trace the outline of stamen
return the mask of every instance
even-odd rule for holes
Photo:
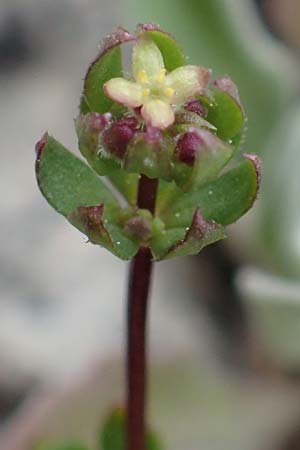
[[[168,87],[164,89],[164,94],[168,97],[170,98],[173,97],[173,96],[175,92],[175,90],[173,88],[169,87]]]
[[[145,70],[141,70],[138,74],[138,81],[143,84],[148,82],[148,78],[147,74]]]
[[[161,83],[165,80],[166,73],[166,69],[162,68],[164,69],[160,69],[157,75],[157,80],[160,84]]]
[[[150,89],[148,88],[146,88],[142,90],[142,95],[145,97],[149,96],[150,92]]]

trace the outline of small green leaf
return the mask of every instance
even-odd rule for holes
[[[126,416],[125,411],[121,408],[116,408],[108,417],[105,422],[103,427],[100,433],[99,440],[99,450],[125,450],[125,426]],[[148,431],[147,434],[146,450],[162,450],[162,446],[158,438],[152,431]]]
[[[217,128],[217,134],[221,139],[226,140],[233,139],[241,130],[244,124],[244,116],[242,108],[238,101],[226,92],[219,89],[213,89],[213,102],[209,105],[206,119]]]
[[[185,193],[178,197],[172,203],[165,211],[161,211],[161,217],[167,228],[185,228],[190,226],[195,209],[199,207],[204,218],[208,220],[212,220],[221,225],[225,226],[234,222],[251,208],[256,198],[259,186],[260,178],[260,159],[255,155],[245,155],[246,159],[237,166],[218,178],[218,179],[205,185],[198,190],[190,193]]]
[[[117,201],[109,190],[95,173],[82,161],[70,152],[51,136],[46,135],[38,145],[38,152],[36,166],[36,173],[39,186],[44,196],[54,209],[66,217],[74,226],[87,235],[91,242],[102,245],[122,259],[131,259],[136,253],[138,249],[138,243],[128,237],[123,231],[120,219],[122,212]]]
[[[122,215],[120,208],[116,208],[109,205],[107,206],[102,204],[95,206],[81,206],[71,213],[67,218],[73,225],[86,235],[91,243],[100,245],[106,248],[118,257],[124,260],[129,260],[137,253],[139,245],[137,240],[129,237],[123,230]]]
[[[84,82],[84,88],[81,101],[80,108],[81,113],[85,114],[89,112],[95,112],[104,113],[110,111],[112,111],[117,114],[123,112],[123,107],[115,103],[110,99],[104,95],[103,88],[104,83],[114,77],[121,77],[123,73],[121,49],[121,45],[127,42],[134,40],[134,36],[122,28],[119,28],[106,38],[99,53],[88,69]]]
[[[169,34],[163,31],[157,26],[150,24],[141,24],[138,30],[140,33],[144,33],[148,35],[154,42],[157,45],[163,56],[166,69],[170,72],[177,68],[186,64],[186,59],[183,52],[181,48],[175,39]]]
[[[187,228],[179,227],[177,228],[173,228],[165,229],[157,233],[153,234],[150,245],[153,256],[155,260],[159,260],[163,259],[170,249],[174,247],[178,242],[183,241],[185,236],[187,232]]]
[[[63,442],[44,442],[39,444],[33,449],[36,450],[87,450],[87,447],[80,443],[76,441],[65,441]]]
[[[168,259],[180,256],[194,255],[197,254],[206,246],[226,237],[226,235],[223,227],[212,221],[207,221],[202,215],[198,207],[195,212],[191,223],[189,227],[173,228],[166,229],[153,234],[153,237],[151,241],[151,249],[155,260],[161,260]]]
[[[112,183],[124,197],[132,206],[136,205],[137,197],[138,183],[140,175],[138,174],[130,174],[125,171],[121,169],[115,169],[117,170],[111,171],[108,177]]]
[[[37,158],[36,165],[36,172],[38,184],[43,195],[55,210],[65,216],[67,216],[79,206],[84,206],[97,205],[101,203],[117,205],[118,203],[109,190],[95,173],[82,161],[70,152],[61,144],[51,136],[46,135],[43,139]]]

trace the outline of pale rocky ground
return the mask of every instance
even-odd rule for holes
[[[86,408],[81,425],[93,414],[94,419],[102,414],[103,404],[98,411],[93,402],[104,391],[104,405],[111,388],[113,400],[118,400],[121,382],[119,369],[105,369],[108,360],[120,360],[124,342],[124,288],[127,265],[100,248],[85,243],[85,238],[50,208],[37,189],[34,174],[34,144],[46,129],[71,149],[77,149],[72,119],[76,116],[84,69],[95,53],[99,40],[115,26],[122,22],[122,1],[70,0],[13,0],[0,2],[0,23],[9,8],[23,11],[35,42],[37,59],[13,72],[2,72],[0,80],[1,189],[2,195],[1,218],[0,349],[1,370],[0,378],[6,386],[27,377],[62,386],[76,385],[61,397],[61,391],[56,389],[56,397],[47,413],[36,412],[45,430],[56,416],[53,429],[67,434],[73,426],[65,425],[57,411],[74,410],[72,401]],[[238,449],[253,450],[267,441],[278,425],[290,420],[298,402],[294,390],[253,381],[249,383],[231,377],[221,369],[212,354],[211,338],[213,333],[205,317],[199,317],[190,301],[194,293],[189,287],[195,268],[189,259],[158,264],[152,298],[150,335],[153,366],[161,363],[153,385],[154,394],[153,407],[159,411],[156,421],[166,433],[170,448],[197,450],[198,446],[209,450]],[[77,380],[87,367],[99,367],[101,377],[82,386]],[[3,449],[25,450],[22,445],[13,447],[6,444]],[[181,420],[181,413],[188,417],[190,408],[191,420]],[[35,407],[30,403],[29,412],[35,412]],[[202,437],[198,443],[197,436],[201,433]],[[192,359],[198,360],[193,367]]]

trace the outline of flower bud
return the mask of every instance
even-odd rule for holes
[[[97,162],[98,157],[97,157],[99,149],[100,137],[103,131],[111,122],[111,113],[100,114],[96,112],[92,112],[87,114],[78,116],[75,122],[76,131],[78,136],[78,144],[81,154],[88,160],[91,165],[94,165],[96,171],[99,171],[95,165]],[[101,175],[103,175],[103,171],[101,171]]]
[[[85,133],[89,135],[98,135],[108,126],[111,121],[111,113],[100,114],[96,112],[93,112],[88,114],[79,116],[76,120],[76,127],[78,135]]]
[[[150,236],[151,232],[151,223],[149,220],[144,217],[140,216],[136,216],[131,218],[126,222],[124,230],[133,237],[138,239],[142,241],[146,241]]]
[[[122,159],[125,154],[127,147],[128,143],[130,142],[138,128],[138,120],[134,117],[125,117],[118,120],[112,124],[109,128],[104,131],[102,139],[102,143],[105,149],[117,157]]]
[[[185,104],[184,109],[191,112],[195,113],[201,117],[204,117],[204,119],[207,115],[207,111],[206,109],[198,100],[194,99],[195,100],[191,100]]]
[[[205,142],[201,135],[200,131],[195,129],[196,130],[189,131],[181,136],[180,137],[177,142],[175,153],[180,161],[190,166],[193,166],[195,162],[197,152],[205,145]]]

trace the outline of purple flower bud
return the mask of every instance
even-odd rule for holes
[[[104,131],[102,141],[104,148],[116,156],[120,158],[124,156],[128,144],[134,135],[138,128],[138,120],[134,117],[125,117],[118,120],[111,125],[108,129]]]
[[[185,109],[186,110],[195,113],[200,116],[205,118],[207,115],[207,111],[205,107],[197,100],[190,100],[190,101],[186,103],[184,107]]]
[[[86,125],[88,129],[91,133],[98,133],[102,132],[107,125],[111,122],[111,117],[112,119],[111,113],[100,114],[96,112],[94,112],[88,115]]]
[[[96,112],[92,112],[85,115],[81,115],[76,119],[75,123],[78,134],[79,135],[98,136],[111,122],[112,116],[109,112],[102,114]]]
[[[205,142],[201,135],[201,133],[197,130],[192,130],[180,136],[177,142],[175,153],[180,161],[190,166],[194,165],[197,152],[205,145]]]
[[[151,225],[150,221],[143,217],[137,216],[135,216],[128,220],[125,225],[125,231],[132,236],[139,239],[143,241],[146,241],[149,237],[151,233]]]

